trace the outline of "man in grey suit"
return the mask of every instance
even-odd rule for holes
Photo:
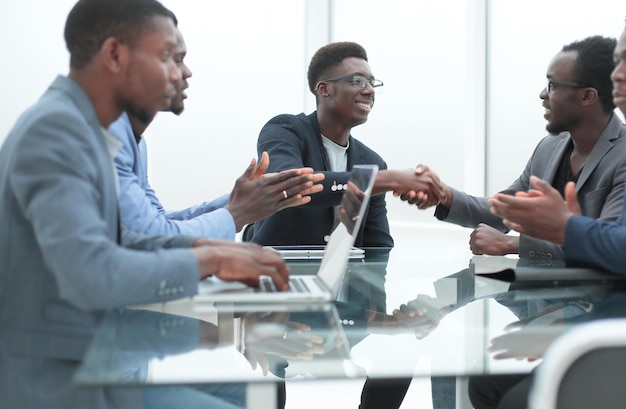
[[[532,175],[545,179],[563,195],[567,181],[574,181],[579,202],[584,215],[606,221],[616,220],[622,210],[626,172],[626,162],[623,158],[626,153],[626,127],[615,114],[611,93],[612,86],[610,76],[614,66],[613,57],[616,39],[593,36],[567,45],[552,59],[547,70],[547,83],[539,96],[543,102],[549,135],[540,141],[519,178],[501,193],[513,194],[518,191],[527,191],[530,187],[529,179]],[[518,236],[504,234],[509,231],[500,218],[490,213],[487,198],[473,196],[446,186],[444,200],[436,208],[435,215],[438,219],[475,229],[470,236],[470,248],[474,254],[503,255],[517,252],[521,257],[563,259],[563,250],[558,245],[523,234]]]
[[[92,333],[105,310],[129,305],[160,302],[193,295],[197,292],[198,280],[212,274],[224,279],[256,285],[260,275],[270,275],[280,289],[287,289],[288,268],[276,253],[250,244],[223,242],[186,236],[166,237],[148,237],[119,229],[117,182],[112,159],[120,144],[105,130],[125,110],[144,117],[170,104],[181,74],[173,59],[172,50],[176,43],[174,19],[172,13],[155,0],[80,0],[68,15],[65,30],[65,38],[70,57],[70,76],[58,76],[37,103],[19,118],[0,150],[0,327],[0,406],[14,408],[107,407],[117,399],[132,401],[119,403],[121,407],[136,407],[138,397],[127,391],[112,394],[111,390],[98,388],[82,390],[72,385],[72,370],[81,358]]]
[[[625,274],[626,258],[624,250],[626,243],[626,207],[615,222],[605,223],[581,214],[582,204],[577,196],[573,183],[568,183],[565,189],[565,198],[545,180],[532,176],[530,182],[532,190],[516,192],[514,196],[498,194],[489,199],[490,210],[503,219],[506,226],[519,232],[541,238],[563,246],[566,266],[581,266],[602,269],[621,275]],[[475,408],[500,408],[515,409],[528,408],[528,396],[533,380],[534,371],[530,376],[493,376],[469,378],[469,394]],[[624,29],[614,50],[615,67],[611,74],[613,85],[612,93],[613,101],[624,115],[626,112],[626,29]],[[599,303],[594,303],[594,313],[601,311],[606,299]],[[619,301],[609,297],[609,304],[614,307],[619,305]],[[605,402],[598,402],[604,407],[609,407]],[[528,356],[518,356],[520,360]]]
[[[514,196],[497,194],[489,199],[490,211],[502,218],[505,225],[516,231],[544,239],[564,247],[566,266],[581,266],[602,269],[620,275],[626,275],[626,207],[615,222],[604,223],[584,215],[583,206],[574,191],[574,187],[570,182],[566,187],[564,200],[554,188],[546,181],[534,176],[530,181],[532,189],[527,192],[517,192]],[[616,64],[611,76],[613,83],[612,99],[623,114],[626,114],[626,29],[624,29],[615,49],[614,56]]]

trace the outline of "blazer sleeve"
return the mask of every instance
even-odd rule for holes
[[[319,137],[311,126],[300,117],[292,115],[281,115],[272,119],[262,128],[257,143],[257,150],[259,157],[264,151],[269,154],[270,164],[267,172],[279,172],[284,170],[305,167],[311,167],[318,173],[325,173],[325,179],[321,182],[323,190],[311,196],[311,202],[302,206],[307,207],[326,207],[339,205],[343,191],[332,189],[333,184],[346,184],[349,178],[350,172],[338,172],[326,171],[327,167],[324,160],[323,146],[319,142]]]
[[[116,201],[107,196],[112,189],[114,167],[99,134],[76,112],[60,107],[51,112],[38,114],[46,117],[30,121],[25,127],[23,137],[15,148],[13,171],[9,176],[9,182],[21,214],[36,240],[33,257],[41,256],[45,269],[53,273],[60,298],[85,311],[107,309],[129,305],[162,302],[181,297],[194,295],[197,291],[198,265],[193,253],[186,249],[175,249],[150,252],[133,250],[119,246],[114,239],[116,231],[112,216],[117,216]]]
[[[465,227],[474,228],[480,223],[484,223],[502,232],[508,232],[509,230],[502,222],[500,218],[492,214],[489,210],[490,207],[487,202],[488,197],[477,197],[451,188],[453,195],[452,203],[449,210],[439,204],[434,215],[439,219]],[[532,157],[528,161],[521,175],[506,189],[500,192],[505,193],[513,194],[518,191],[525,191],[528,189],[533,160],[537,151],[537,147]]]
[[[604,269],[620,275],[626,275],[626,233],[626,227],[624,223],[624,212],[617,221],[609,223],[603,221],[582,216],[572,216],[567,225],[564,247],[566,264],[572,266],[587,266]]]
[[[465,227],[474,228],[480,223],[484,223],[502,232],[508,232],[501,219],[490,212],[486,197],[481,197],[473,196],[455,189],[451,188],[453,195],[452,203],[446,215],[444,206],[438,205],[435,215],[438,219]]]
[[[486,197],[476,197],[453,189],[453,202],[447,214],[439,206],[435,214],[440,219],[466,227],[474,228],[480,223],[484,223],[504,233],[508,233],[509,229],[503,224],[501,219],[490,212]],[[552,140],[546,137],[538,144],[520,176],[506,189],[500,193],[513,194],[518,191],[527,191],[530,186],[530,175],[539,173],[539,177],[544,177],[545,169],[545,161],[543,157],[552,153],[553,148],[549,147],[546,143],[554,144]],[[564,259],[562,247],[548,241],[536,239],[520,233],[518,253],[520,257]]]
[[[197,237],[182,235],[169,236],[161,235],[158,236],[146,235],[129,230],[121,226],[122,237],[121,244],[125,247],[138,250],[142,250],[155,251],[160,249],[179,248],[191,248]]]
[[[174,235],[181,234],[206,237],[217,239],[234,240],[236,231],[235,223],[229,211],[223,208],[228,199],[228,194],[213,201],[175,212],[166,212],[146,179],[142,181],[138,175],[146,175],[146,169],[135,173],[135,167],[146,167],[147,156],[141,156],[145,149],[145,143],[142,139],[141,145],[143,149],[139,149],[132,135],[122,134],[112,127],[110,131],[117,132],[116,137],[121,141],[123,146],[115,157],[115,164],[118,174],[120,190],[120,210],[122,224],[127,228],[141,233],[153,235]]]

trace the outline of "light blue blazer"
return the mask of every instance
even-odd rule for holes
[[[118,198],[112,161],[98,119],[90,101],[78,84],[68,77],[59,76],[34,106],[21,115],[0,150],[0,336],[8,356],[33,356],[70,359],[81,357],[66,357],[67,345],[86,342],[103,311],[115,307],[165,301],[197,293],[198,265],[194,255],[187,249],[158,250],[163,247],[189,247],[193,241],[192,237],[150,237],[119,230]]]
[[[229,211],[224,208],[230,198],[228,193],[214,200],[196,205],[183,210],[169,211],[165,210],[148,181],[147,168],[147,148],[145,138],[141,138],[139,144],[135,138],[128,117],[125,113],[109,127],[109,130],[123,145],[115,157],[115,164],[118,174],[120,189],[120,210],[122,226],[131,230],[146,234],[169,235],[183,234],[225,240],[234,240],[236,232],[235,222]]]

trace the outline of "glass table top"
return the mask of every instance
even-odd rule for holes
[[[515,283],[478,276],[466,257],[416,257],[412,249],[367,249],[365,259],[350,261],[338,299],[329,303],[299,304],[270,304],[199,302],[192,299],[108,312],[94,338],[74,379],[81,385],[141,385],[276,381],[282,379],[324,379],[387,378],[433,376],[463,376],[485,374],[528,373],[537,365],[550,342],[576,324],[602,318],[626,316],[626,283],[622,280],[605,280]],[[290,262],[292,272],[313,274],[317,269],[317,261]],[[505,268],[528,261],[502,257],[488,260]],[[533,267],[548,271],[555,264]]]

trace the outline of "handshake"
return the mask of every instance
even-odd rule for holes
[[[393,188],[393,195],[412,205],[416,205],[420,209],[424,209],[441,204],[449,208],[452,201],[452,194],[451,190],[448,186],[441,182],[437,174],[426,166],[420,164],[413,170],[400,171],[402,177],[398,178],[398,186]]]

